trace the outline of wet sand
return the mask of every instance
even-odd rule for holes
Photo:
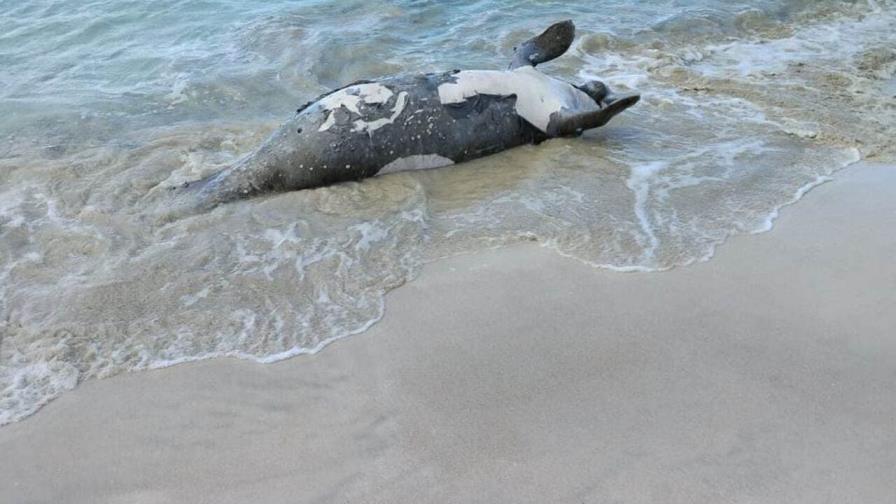
[[[771,233],[730,239],[711,261],[663,273],[623,274],[597,270],[539,247],[525,245],[452,258],[427,266],[419,279],[388,294],[386,317],[369,332],[335,343],[319,354],[267,366],[232,360],[210,361],[84,383],[25,421],[0,428],[0,502],[168,503],[173,502],[416,502],[551,503],[892,502],[896,499],[896,226],[896,167],[866,164],[849,168],[784,211]]]

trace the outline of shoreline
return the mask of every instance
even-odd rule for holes
[[[49,502],[218,502],[271,501],[422,502],[718,502],[882,502],[896,498],[896,424],[896,336],[889,334],[896,325],[896,239],[890,230],[896,219],[896,166],[861,162],[843,169],[782,212],[769,232],[731,236],[710,260],[655,273],[621,273],[594,268],[545,248],[528,244],[456,256],[427,264],[417,279],[387,294],[385,317],[364,333],[340,339],[321,352],[264,365],[233,359],[208,360],[83,383],[24,420],[0,430],[0,500]]]

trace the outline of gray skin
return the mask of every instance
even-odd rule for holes
[[[515,108],[517,97],[479,94],[459,103],[442,104],[437,86],[454,80],[455,71],[443,73],[390,77],[374,81],[394,92],[392,99],[383,103],[359,103],[360,116],[366,120],[391,117],[396,97],[403,92],[407,92],[407,101],[397,119],[373,132],[357,131],[353,123],[359,116],[343,107],[332,110],[336,123],[321,132],[320,127],[330,111],[317,105],[320,100],[339,90],[332,91],[303,106],[254,152],[233,166],[202,180],[187,184],[178,190],[189,195],[190,206],[199,211],[206,210],[222,203],[265,193],[312,188],[374,176],[385,166],[396,159],[433,154],[457,163],[485,156],[525,144],[536,144],[552,137],[581,135],[582,131],[604,125],[614,116],[638,101],[638,95],[615,96],[602,82],[594,81],[577,87],[598,103],[599,110],[577,115],[566,110],[552,114],[546,131],[542,131],[519,116]],[[552,25],[543,33],[517,47],[511,68],[542,63],[564,54],[574,38],[574,25],[570,20]]]

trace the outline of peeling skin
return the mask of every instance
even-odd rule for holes
[[[451,159],[435,154],[427,154],[425,155],[414,155],[395,159],[378,171],[377,176],[389,173],[412,170],[420,170],[438,168],[455,164]]]
[[[393,95],[393,91],[379,83],[366,83],[347,87],[343,89],[328,95],[318,101],[317,106],[329,112],[327,118],[320,126],[318,131],[325,131],[331,128],[336,122],[335,111],[342,107],[357,115],[361,114],[359,105],[362,101],[367,104],[378,104],[387,102]]]
[[[354,132],[361,132],[365,131],[371,134],[376,130],[394,122],[402,113],[407,103],[408,96],[408,92],[400,92],[396,98],[396,102],[392,109],[392,115],[388,118],[382,118],[372,121],[364,121],[363,119],[359,119],[354,122]]]
[[[568,83],[546,75],[529,65],[512,70],[502,71],[480,70],[462,71],[454,75],[455,81],[442,84],[438,88],[439,97],[442,104],[460,103],[478,95],[517,96],[516,111],[518,115],[543,132],[547,133],[552,114],[564,112],[575,114],[598,111],[600,106],[585,93]]]

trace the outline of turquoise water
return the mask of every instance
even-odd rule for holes
[[[774,29],[797,20],[814,1],[761,2],[685,1],[607,1],[603,2],[495,1],[414,2],[410,1],[288,1],[143,2],[69,0],[65,1],[0,1],[0,62],[4,69],[0,134],[19,132],[24,123],[45,135],[48,122],[57,121],[58,134],[88,120],[99,138],[115,137],[117,127],[169,125],[174,121],[245,119],[250,116],[278,120],[293,105],[325,90],[358,79],[398,72],[490,67],[506,63],[511,45],[534,29],[560,18],[574,19],[583,33],[610,33],[622,43],[715,39],[748,34],[752,25]]]
[[[893,158],[896,5],[888,1],[620,1],[396,2],[310,1],[234,2],[0,1],[0,325],[0,425],[22,418],[83,380],[224,355],[269,362],[323,348],[329,341],[362,331],[382,317],[384,293],[414,278],[422,264],[445,256],[531,240],[598,267],[649,272],[706,260],[729,235],[768,230],[779,210],[860,157]],[[329,89],[356,80],[400,73],[507,66],[513,47],[557,19],[574,19],[580,37],[565,56],[539,69],[575,82],[598,77],[619,90],[640,90],[643,101],[605,127],[577,139],[554,140],[463,165],[422,173],[402,173],[335,187],[277,195],[226,205],[210,213],[170,223],[153,218],[169,186],[210,174],[246,154],[299,105]]]

